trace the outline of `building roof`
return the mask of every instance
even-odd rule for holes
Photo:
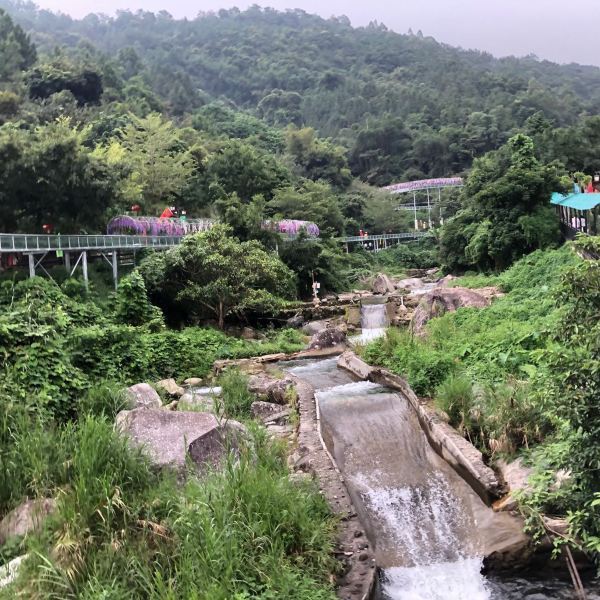
[[[551,204],[556,205],[563,206],[582,211],[587,210],[591,210],[600,204],[600,193],[585,193],[565,195],[556,192],[552,194],[551,200]]]

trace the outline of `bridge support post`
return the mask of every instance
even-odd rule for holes
[[[115,291],[117,290],[118,286],[118,252],[115,248],[112,253],[112,271]]]
[[[36,273],[35,262],[35,257],[33,254],[29,254],[28,256],[29,270],[29,277],[31,278],[35,277]]]
[[[88,272],[87,251],[82,251],[81,258],[82,267],[84,283],[87,291],[88,288],[89,290]]]
[[[69,276],[70,278],[71,274],[71,259],[70,252],[66,251],[64,253],[64,259],[65,269],[66,269]]]

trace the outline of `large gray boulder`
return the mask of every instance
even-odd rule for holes
[[[376,277],[372,285],[372,289],[373,293],[382,295],[387,294],[394,293],[396,288],[392,280],[385,274],[379,273]]]
[[[162,405],[162,401],[158,393],[153,387],[146,383],[140,383],[125,389],[125,393],[129,401],[129,405],[131,409],[142,408],[146,408],[150,409],[155,408],[160,408]]]
[[[423,334],[426,323],[433,318],[442,316],[446,313],[455,311],[459,308],[466,307],[471,307],[482,308],[489,305],[490,301],[480,294],[472,290],[465,288],[437,288],[424,295],[413,316],[411,322],[411,330],[415,333],[419,335]]]
[[[232,448],[237,448],[243,428],[242,424],[232,421],[222,425],[213,414],[198,412],[173,412],[155,409],[136,409],[129,411],[123,411],[117,415],[116,423],[117,429],[127,436],[132,446],[144,448],[153,465],[159,468],[169,467],[184,470],[188,455],[200,469],[218,465]]]
[[[339,327],[330,327],[313,335],[309,345],[309,350],[318,350],[326,348],[331,348],[345,343],[347,338],[346,331]]]
[[[325,320],[319,320],[315,321],[312,321],[306,324],[302,327],[302,331],[304,334],[312,336],[317,333],[324,330],[329,326],[329,322]]]
[[[41,498],[43,499],[28,500],[7,514],[0,522],[0,547],[11,538],[19,536],[25,536],[31,533],[40,531],[46,519],[55,512],[57,507],[56,500],[49,498]]]
[[[157,382],[156,385],[157,388],[164,391],[168,395],[172,397],[179,398],[184,395],[185,391],[182,387],[178,385],[174,379],[170,378],[171,379],[165,379]]]

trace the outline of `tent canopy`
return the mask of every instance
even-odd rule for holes
[[[551,204],[571,208],[577,210],[584,211],[593,209],[600,204],[600,193],[584,193],[565,195],[556,192],[552,194],[551,200]]]

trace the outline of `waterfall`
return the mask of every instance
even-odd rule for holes
[[[376,518],[380,520],[389,537],[403,552],[406,566],[390,567],[384,570],[382,584],[384,597],[393,600],[488,600],[490,596],[486,580],[481,573],[482,559],[473,555],[464,533],[469,526],[469,513],[453,492],[447,480],[441,472],[433,472],[426,483],[417,487],[382,487],[377,483],[382,479],[380,474],[372,473],[367,477],[361,474],[356,477],[357,482],[362,488],[367,507]]]
[[[523,576],[485,577],[481,572],[488,534],[509,535],[521,526],[504,513],[494,513],[444,459],[432,449],[410,404],[390,389],[368,381],[355,382],[349,374],[337,368],[337,359],[319,359],[280,363],[283,369],[310,383],[316,391],[323,437],[342,474],[356,510],[367,532],[382,578],[381,600],[519,600],[526,597],[557,600],[572,598],[569,582],[553,581],[540,574],[538,580],[527,581]],[[385,305],[369,305],[363,313],[364,323],[374,329],[384,324]]]
[[[355,341],[359,343],[366,344],[373,340],[385,335],[386,328],[390,325],[385,304],[372,304],[361,306],[361,327],[362,331],[361,335],[356,337]]]

